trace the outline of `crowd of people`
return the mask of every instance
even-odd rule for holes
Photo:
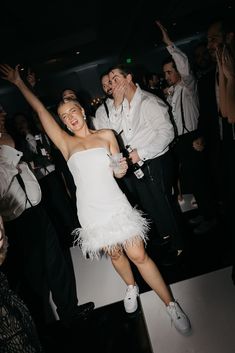
[[[168,249],[162,264],[174,264],[185,252],[184,241],[186,226],[179,203],[182,186],[185,180],[198,205],[198,216],[189,220],[195,235],[205,234],[215,229],[219,221],[219,210],[223,209],[228,233],[235,234],[233,210],[235,170],[234,166],[235,142],[235,34],[233,22],[218,18],[208,25],[207,42],[200,43],[195,50],[198,56],[197,66],[192,67],[186,54],[174,44],[161,22],[156,21],[156,27],[162,35],[162,40],[169,55],[162,63],[162,73],[164,80],[155,73],[146,73],[144,83],[136,82],[130,66],[119,64],[113,66],[101,75],[100,81],[105,97],[92,118],[88,120],[78,95],[71,89],[62,90],[56,118],[45,106],[35,92],[35,74],[29,71],[26,84],[21,77],[18,65],[14,68],[6,64],[0,64],[1,77],[16,86],[31,108],[28,112],[18,112],[8,121],[4,107],[0,108],[0,165],[1,185],[0,192],[1,238],[1,253],[8,254],[1,269],[8,279],[14,298],[21,297],[26,306],[24,314],[30,318],[30,326],[38,353],[42,349],[35,331],[34,322],[40,336],[46,325],[55,319],[49,297],[51,291],[59,318],[65,327],[88,316],[94,308],[93,301],[78,306],[75,276],[70,250],[71,243],[79,245],[86,259],[100,258],[103,254],[110,257],[112,265],[127,287],[124,299],[124,308],[127,313],[135,312],[138,305],[139,289],[132,270],[131,263],[135,265],[144,280],[155,292],[166,306],[166,310],[177,330],[183,334],[188,334],[191,330],[190,320],[167,286],[156,264],[146,250],[150,227],[155,227],[156,242],[160,245],[168,244]],[[110,158],[121,151],[123,155],[119,161],[118,170],[111,170]],[[142,174],[134,173],[134,168],[141,168]],[[233,252],[235,258],[235,240],[233,236]],[[10,246],[7,251],[5,232]],[[235,284],[235,262],[232,277]]]

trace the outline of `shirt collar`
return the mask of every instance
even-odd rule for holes
[[[142,91],[139,85],[137,83],[136,86],[137,88],[132,99],[130,103],[130,108],[136,105],[141,99]],[[125,106],[129,106],[129,104],[126,98],[124,100],[124,104]]]
[[[17,150],[14,148],[7,145],[0,145],[0,162],[9,164],[15,167],[17,166],[23,154],[22,152]]]

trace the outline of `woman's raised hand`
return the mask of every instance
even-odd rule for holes
[[[21,77],[20,76],[19,69],[20,65],[19,64],[14,68],[6,64],[0,64],[0,71],[2,74],[2,79],[6,80],[14,84],[18,84],[16,83],[22,81]]]

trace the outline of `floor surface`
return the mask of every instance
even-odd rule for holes
[[[149,254],[157,264],[165,280],[172,290],[175,297],[181,304],[189,315],[192,322],[193,331],[191,335],[187,337],[180,335],[171,324],[170,320],[165,311],[164,305],[143,280],[133,265],[136,281],[140,287],[139,308],[135,314],[126,314],[124,310],[123,299],[126,287],[111,265],[110,260],[104,257],[99,261],[84,259],[78,247],[71,249],[76,277],[78,296],[81,304],[93,300],[96,307],[90,318],[85,321],[77,323],[67,331],[61,328],[59,321],[48,328],[44,343],[47,352],[54,351],[64,353],[84,352],[109,353],[123,352],[148,353],[235,353],[235,289],[231,277],[232,252],[231,247],[231,237],[226,230],[222,215],[217,225],[212,231],[200,236],[194,235],[192,228],[188,227],[185,236],[185,248],[177,263],[167,266],[161,264],[167,250],[167,246],[158,246],[152,233],[146,249]],[[186,223],[188,219],[197,215],[197,208],[186,205],[184,215]],[[189,203],[191,198],[187,197]]]

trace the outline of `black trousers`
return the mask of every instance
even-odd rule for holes
[[[78,301],[77,297],[75,280],[72,275],[60,246],[55,230],[47,214],[40,204],[24,211],[22,215],[16,219],[5,223],[5,230],[9,240],[9,245],[7,257],[2,267],[8,278],[10,287],[20,295],[27,305],[38,328],[40,328],[55,319],[49,300],[49,294],[51,290],[53,300],[57,308],[57,313],[61,319],[66,319],[71,317],[76,310]]]
[[[77,211],[75,207],[66,190],[64,182],[61,175],[56,171],[54,171],[49,174],[41,179],[39,181],[42,193],[42,199],[41,203],[44,208],[49,216],[59,238],[60,243],[63,249],[67,249],[71,244],[72,240],[71,233],[75,228],[79,227],[79,221],[77,217]]]
[[[141,179],[137,179],[134,174],[130,177],[137,193],[141,208],[146,211],[150,218],[154,223],[157,229],[159,236],[163,237],[169,235],[172,237],[171,246],[173,250],[179,249],[183,249],[184,246],[183,241],[184,223],[181,211],[177,202],[172,192],[174,177],[174,167],[171,152],[167,151],[164,155],[146,162],[143,169],[145,176]]]
[[[188,188],[193,194],[198,205],[199,212],[205,219],[209,219],[215,217],[215,204],[210,183],[209,182],[209,176],[205,162],[206,161],[204,151],[200,152],[195,150],[192,145],[196,137],[195,132],[190,132],[179,137],[179,139],[172,149],[173,154],[177,166],[177,163],[180,167],[180,173],[182,176],[184,181]]]

